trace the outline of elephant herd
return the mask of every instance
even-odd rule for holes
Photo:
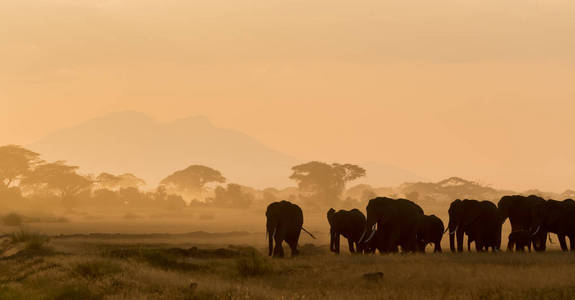
[[[457,199],[451,203],[448,211],[449,221],[446,229],[440,218],[434,215],[425,215],[422,208],[410,200],[379,197],[370,200],[366,208],[366,216],[358,209],[336,211],[332,208],[326,213],[330,228],[330,251],[340,254],[340,236],[346,237],[350,253],[373,253],[377,250],[381,253],[410,252],[424,252],[427,244],[433,244],[435,252],[441,252],[441,241],[444,234],[449,233],[449,245],[452,252],[462,252],[464,237],[467,236],[467,250],[471,251],[471,244],[475,242],[475,247],[478,252],[500,250],[502,226],[506,219],[510,219],[511,231],[508,237],[508,251],[523,251],[527,250],[545,251],[548,234],[553,233],[557,234],[561,249],[575,251],[575,201],[568,199],[563,201],[547,200],[534,195],[526,196],[503,196],[497,205],[490,201],[464,200]],[[286,242],[290,246],[292,256],[297,255],[299,235],[302,230],[313,237],[303,226],[303,212],[299,206],[287,201],[280,201],[268,205],[266,213],[266,233],[269,244],[269,256],[284,257],[282,243]],[[565,239],[569,237],[569,248]]]

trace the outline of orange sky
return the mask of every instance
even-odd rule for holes
[[[3,0],[0,5],[0,144],[15,143],[28,144],[55,130],[117,110],[139,110],[163,121],[198,114],[208,116],[217,126],[237,129],[280,151],[299,158],[341,161],[373,161],[395,164],[431,180],[456,175],[503,187],[521,189],[533,187],[554,190],[575,189],[575,143],[573,139],[575,102],[575,2],[564,0],[533,1],[505,0],[494,1],[354,0],[193,0]]]

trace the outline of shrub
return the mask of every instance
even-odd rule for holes
[[[121,267],[116,263],[104,260],[96,260],[78,264],[74,268],[74,273],[85,278],[92,279],[92,280],[107,276],[116,274],[121,272]]]
[[[166,270],[185,271],[196,271],[205,269],[205,266],[191,263],[185,261],[186,257],[176,251],[168,249],[156,249],[134,248],[129,249],[116,249],[104,252],[104,256],[125,259],[133,258],[145,262],[154,267]]]
[[[236,266],[239,276],[244,277],[250,277],[261,276],[269,274],[273,272],[273,268],[269,260],[265,258],[260,254],[256,251],[252,251],[251,255],[237,259],[236,262]]]
[[[99,295],[91,291],[87,286],[83,285],[68,284],[58,288],[53,292],[53,296],[48,299],[61,300],[96,300],[104,298],[102,295]]]
[[[22,223],[22,218],[19,214],[13,213],[9,213],[11,214],[5,215],[2,219],[2,223],[6,226],[20,226]]]
[[[13,244],[20,243],[26,243],[25,250],[34,251],[41,251],[48,250],[44,247],[49,241],[49,237],[40,233],[32,232],[22,229],[9,235]]]

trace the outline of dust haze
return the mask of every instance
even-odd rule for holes
[[[201,0],[5,0],[0,5],[0,299],[337,299],[341,298],[520,299],[574,298],[572,252],[575,248],[575,148],[573,114],[575,107],[575,5],[573,1],[457,0],[357,1]]]

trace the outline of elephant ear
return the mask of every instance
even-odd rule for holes
[[[548,208],[546,209],[548,209],[547,212],[548,212],[546,218],[547,219],[549,224],[553,224],[557,222],[561,217],[561,209],[560,207],[552,206]]]
[[[333,208],[329,208],[331,209],[327,212],[327,218],[330,225],[333,226],[333,221],[335,214],[335,210]]]
[[[472,203],[467,203],[463,202],[462,213],[462,221],[464,226],[467,226],[475,222],[478,218],[481,213],[481,207],[475,206],[477,205],[472,205]]]

